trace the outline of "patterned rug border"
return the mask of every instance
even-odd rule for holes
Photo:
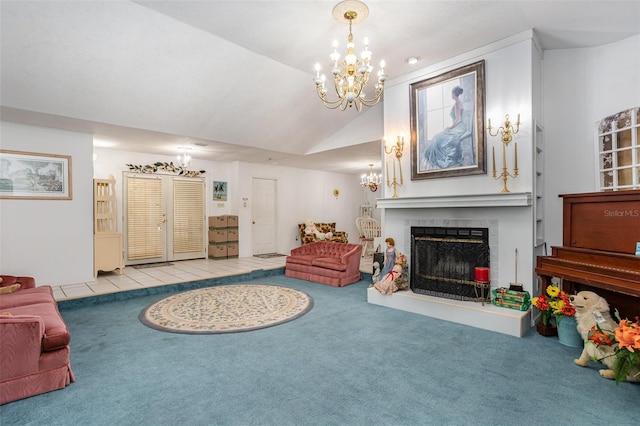
[[[208,334],[226,334],[253,331],[261,329],[268,328],[283,324],[299,318],[309,312],[314,306],[314,299],[307,293],[301,290],[284,286],[268,284],[226,284],[224,285],[217,285],[188,290],[176,293],[169,296],[165,296],[153,302],[145,307],[140,313],[138,317],[141,323],[146,326],[155,330],[172,333],[183,334],[195,334],[199,335]],[[252,287],[258,286],[267,287],[272,287],[285,289],[297,292],[305,296],[308,300],[308,304],[304,309],[292,316],[272,323],[239,329],[229,330],[196,330],[174,329],[161,326],[151,322],[146,317],[147,310],[165,299],[171,298],[181,294],[215,288],[230,287],[243,287],[241,286]]]

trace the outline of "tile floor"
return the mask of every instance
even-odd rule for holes
[[[257,270],[267,270],[285,267],[285,256],[266,259],[255,257],[217,260],[209,259],[202,259],[179,261],[172,261],[170,266],[149,267],[138,269],[131,266],[125,267],[121,274],[117,272],[100,273],[95,281],[57,286],[52,284],[54,295],[57,301],[71,300],[103,294],[174,284],[184,282],[248,273]],[[372,274],[372,255],[361,258],[360,271]]]

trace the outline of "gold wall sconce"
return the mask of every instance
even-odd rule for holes
[[[390,155],[395,152],[395,158],[392,158],[393,170],[393,177],[391,181],[390,179],[388,162],[385,159],[386,173],[386,181],[387,187],[393,187],[394,192],[392,198],[398,198],[397,187],[403,185],[403,178],[401,164],[401,158],[403,154],[404,144],[404,137],[398,135],[397,139],[396,144],[388,147],[384,144],[384,149],[385,153]],[[398,176],[396,173],[396,161],[398,164]]]
[[[520,124],[520,115],[519,113],[516,124],[512,126],[508,113],[505,117],[504,125],[496,129],[495,133],[492,133],[491,121],[489,118],[487,130],[490,136],[496,136],[501,135],[502,149],[502,171],[498,176],[496,168],[495,145],[492,149],[492,156],[493,164],[492,175],[494,179],[503,179],[503,188],[501,192],[504,193],[510,192],[507,187],[507,182],[509,177],[514,178],[518,177],[518,165],[517,142],[514,143],[514,162],[513,173],[510,172],[507,165],[506,148],[512,140],[514,135],[518,133]]]

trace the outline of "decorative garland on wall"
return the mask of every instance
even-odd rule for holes
[[[126,164],[129,168],[130,171],[137,173],[149,173],[147,174],[156,173],[159,171],[167,172],[171,173],[175,173],[181,176],[188,177],[197,177],[207,172],[204,170],[196,171],[190,170],[178,165],[173,164],[173,162],[157,162],[152,165],[140,165]]]

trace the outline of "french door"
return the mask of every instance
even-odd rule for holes
[[[124,218],[125,264],[129,265],[200,258],[206,258],[205,182],[203,178],[185,178],[167,175],[144,175],[124,172],[123,206]]]

